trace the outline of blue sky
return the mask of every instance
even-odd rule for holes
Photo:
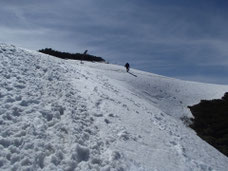
[[[100,56],[112,63],[123,65],[127,62],[134,68],[167,76],[189,80],[213,83],[228,84],[228,2],[224,0],[117,0],[113,1],[109,0],[41,0],[37,1],[33,0],[1,0],[0,5],[0,42],[4,43],[13,44],[25,48],[37,50],[43,48],[50,47],[57,50],[72,52],[83,52],[86,48],[90,54]]]

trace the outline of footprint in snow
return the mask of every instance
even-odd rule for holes
[[[92,115],[96,116],[94,117],[103,117],[103,114],[96,114],[98,113]]]
[[[15,84],[13,85],[15,88],[22,89],[26,88],[26,86],[21,84]]]
[[[112,118],[118,118],[118,116],[113,114],[114,113],[110,113],[108,116]]]
[[[95,92],[98,92],[98,88],[96,87],[95,86],[93,91]]]
[[[107,124],[111,123],[108,119],[104,119],[105,123]]]
[[[155,116],[155,119],[159,121],[160,121],[164,118],[157,116]]]
[[[116,135],[118,135],[120,139],[125,140],[123,141],[132,140],[137,141],[138,137],[137,139],[137,136],[134,136],[130,134],[130,133],[125,130],[121,131]]]
[[[98,107],[101,105],[102,101],[101,99],[99,100],[95,103],[95,106]]]

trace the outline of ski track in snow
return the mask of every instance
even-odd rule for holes
[[[174,79],[153,75],[153,84],[141,81],[136,83],[130,79],[140,79],[142,72],[134,73],[136,77],[126,73],[117,66],[85,62],[83,65],[76,61],[66,61],[58,59],[35,52],[21,49],[11,46],[0,44],[0,72],[1,76],[0,85],[0,170],[86,170],[117,171],[130,170],[136,171],[153,170],[161,171],[176,170],[209,170],[225,170],[228,166],[228,159],[198,137],[177,118],[184,114],[188,116],[189,114],[185,105],[194,103],[202,98],[202,93],[207,94],[206,98],[220,96],[227,87],[220,88],[219,93],[210,91],[220,86],[208,86],[206,91],[204,86],[193,83],[182,83],[172,87]],[[192,90],[200,89],[201,93],[195,100],[189,99],[189,95],[182,92],[189,92],[188,88],[193,86]]]

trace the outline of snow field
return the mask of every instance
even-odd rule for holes
[[[191,105],[197,103],[202,99],[220,98],[228,90],[226,86],[199,83],[183,81],[169,78],[134,70],[130,71],[138,77],[136,78],[124,72],[124,68],[117,66],[112,66],[104,64],[98,64],[84,63],[86,69],[87,75],[91,68],[91,73],[95,73],[89,78],[95,78],[91,87],[95,87],[95,91],[100,93],[100,98],[96,98],[91,104],[98,104],[106,114],[99,114],[99,123],[102,123],[109,115],[118,117],[115,121],[111,121],[105,126],[98,123],[101,136],[105,138],[109,137],[113,142],[109,148],[113,148],[123,152],[124,155],[136,162],[137,170],[153,170],[226,170],[227,164],[227,158],[221,154],[195,135],[194,131],[186,127],[180,119],[181,116],[192,116],[186,105]],[[91,93],[88,97],[95,97]],[[96,82],[102,85],[95,85]],[[87,86],[85,92],[89,89]]]
[[[184,125],[180,117],[192,115],[186,106],[197,103],[202,99],[220,98],[228,90],[227,86],[204,84],[178,80],[136,70],[130,70],[131,73],[126,73],[124,68],[116,65],[85,62],[81,64],[77,61],[59,59],[32,51],[21,49],[0,43],[0,150],[0,170],[74,170],[121,171],[125,170],[138,171],[148,171],[155,170],[159,171],[210,170],[226,171],[228,167],[228,158],[199,138],[194,131]]]
[[[69,71],[62,61],[51,57],[50,58],[44,57],[40,54],[24,50],[17,49],[13,46],[1,45],[1,50],[0,55],[1,60],[0,67],[1,78],[0,83],[1,88],[0,95],[0,133],[0,147],[1,151],[0,156],[0,169],[5,170],[92,170],[97,168],[102,169],[119,168],[122,164],[114,165],[119,162],[117,158],[112,158],[112,151],[109,158],[102,158],[101,154],[104,147],[104,143],[97,135],[98,131],[96,126],[93,124],[94,120],[88,111],[86,101],[80,94],[80,90],[74,88],[74,86],[70,83],[68,75]],[[84,75],[78,75],[79,73],[75,72],[77,75],[76,79],[83,79]]]
[[[202,99],[219,98],[228,90],[227,86],[205,84],[183,81],[169,78],[134,70],[131,71],[137,78],[126,73],[122,67],[112,65],[85,63],[81,66],[81,70],[86,70],[87,75],[94,79],[93,83],[89,86],[86,84],[83,95],[87,94],[86,99],[93,99],[90,104],[98,104],[99,108],[98,112],[104,111],[105,114],[99,114],[97,121],[99,126],[101,137],[108,138],[113,142],[109,148],[116,149],[122,152],[125,157],[132,160],[134,165],[138,165],[136,170],[153,170],[151,169],[163,170],[226,170],[227,164],[227,158],[224,159],[222,154],[196,136],[194,131],[186,127],[180,119],[183,116],[192,116],[186,105],[191,105],[197,103]],[[101,124],[105,119],[109,119],[108,125]],[[110,115],[116,117],[109,120]],[[88,88],[93,93],[88,94]],[[71,62],[75,65],[74,61]]]

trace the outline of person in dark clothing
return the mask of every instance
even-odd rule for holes
[[[130,65],[128,64],[130,63],[126,63],[125,66],[127,72],[129,72]]]

